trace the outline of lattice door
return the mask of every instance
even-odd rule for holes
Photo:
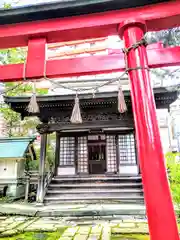
[[[62,166],[71,166],[73,165],[74,167],[75,159],[75,138],[73,137],[60,137],[60,148],[59,161],[59,165]]]
[[[114,135],[107,135],[106,138],[106,149],[107,153],[106,151],[107,159],[107,172],[113,173],[117,172],[117,162],[116,145],[116,136]]]
[[[81,136],[83,137],[78,137],[78,149],[77,152],[78,150],[77,158],[78,156],[77,163],[78,169],[78,173],[88,173],[88,153],[87,140],[87,136]]]
[[[125,166],[133,165],[137,165],[136,155],[135,144],[135,140],[134,135],[133,133],[129,133],[131,134],[118,135],[118,142],[119,160],[119,164]]]

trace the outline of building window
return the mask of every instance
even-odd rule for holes
[[[59,157],[60,155],[59,165],[61,166],[65,166],[74,165],[75,157],[75,138],[73,137],[61,137],[60,140],[60,153]]]
[[[135,141],[134,134],[127,134],[125,135],[118,135],[118,143],[119,157],[119,161],[120,165],[136,165],[136,156],[135,145]]]

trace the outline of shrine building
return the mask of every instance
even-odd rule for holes
[[[146,33],[180,26],[180,2],[175,0],[141,0],[137,1],[123,0],[98,0],[84,1],[78,0],[64,1],[0,10],[0,49],[25,47],[27,51],[26,60],[22,63],[0,65],[0,82],[13,82],[20,81],[24,83],[33,82],[33,88],[31,96],[12,97],[6,96],[5,101],[12,110],[21,114],[22,119],[29,116],[37,116],[42,123],[36,127],[40,134],[41,144],[36,198],[37,204],[66,203],[99,203],[100,201],[109,203],[145,202],[151,240],[179,240],[178,228],[172,199],[171,195],[157,118],[156,109],[169,109],[170,105],[177,99],[177,91],[161,87],[153,89],[150,73],[151,69],[180,65],[180,46],[163,47],[161,43],[152,48],[148,48],[149,43],[146,38]],[[90,92],[79,91],[79,87],[71,94],[62,94],[42,96],[36,96],[35,82],[49,79],[55,83],[65,77],[91,76],[110,73],[120,73],[119,79],[112,80],[118,82],[116,90],[112,91],[108,86],[110,82],[104,83],[109,89],[105,92],[99,90],[102,86],[96,86],[94,81]],[[113,50],[105,47],[102,56],[98,47],[90,50],[86,49],[83,53],[77,49],[73,55],[66,50],[66,45],[77,41],[107,38],[114,35],[124,41],[124,46]],[[54,165],[51,174],[46,174],[45,164],[47,156],[48,135],[56,132],[56,141]],[[58,53],[58,58],[47,57],[47,45],[55,45],[55,50],[58,42],[65,47],[62,59],[62,52]],[[122,89],[120,81],[124,75],[128,75],[130,89]],[[171,82],[168,78],[168,84],[171,88]]]
[[[42,123],[37,128],[41,136],[41,148],[46,149],[47,141],[47,135],[56,132],[55,164],[53,177],[46,189],[41,190],[45,193],[44,202],[79,201],[115,200],[122,201],[143,201],[143,193],[141,181],[141,175],[138,156],[136,147],[135,130],[130,95],[130,91],[124,91],[125,100],[128,110],[126,113],[119,113],[117,105],[117,92],[99,92],[94,97],[89,93],[79,95],[82,123],[78,124],[71,124],[70,119],[74,103],[74,95],[57,95],[37,96],[38,103],[40,111],[37,115]],[[154,93],[157,109],[169,108],[169,105],[177,99],[177,91],[168,91],[163,87],[154,89]],[[22,119],[25,117],[32,116],[27,110],[30,98],[26,97],[6,97],[6,103],[15,111],[21,114]],[[39,174],[44,174],[44,168],[42,164]]]

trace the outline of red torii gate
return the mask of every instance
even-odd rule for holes
[[[30,22],[6,25],[0,25],[0,48],[7,48],[24,46],[28,46],[28,51],[26,69],[26,79],[32,79],[43,78],[45,71],[47,77],[53,78],[65,76],[76,76],[121,71],[125,69],[124,53],[119,53],[107,56],[93,56],[89,57],[60,60],[50,60],[45,63],[46,43],[53,43],[61,41],[68,41],[84,39],[105,37],[111,35],[118,34],[124,40],[126,48],[128,48],[142,39],[146,31],[157,30],[174,27],[180,25],[180,1],[169,1],[171,2],[157,4],[131,9],[121,10],[64,18]],[[128,67],[132,69],[128,72],[131,84],[131,94],[135,125],[137,145],[141,168],[149,227],[151,240],[179,240],[177,225],[170,192],[168,182],[156,114],[156,108],[149,74],[148,67],[153,68],[180,65],[180,47],[149,49],[147,51],[144,45],[140,45],[135,49],[131,49],[127,56]],[[23,80],[24,74],[24,64],[15,64],[11,65],[0,66],[0,81],[2,82]],[[46,70],[43,68],[46,64]]]

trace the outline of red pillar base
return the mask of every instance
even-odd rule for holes
[[[165,163],[161,142],[158,124],[156,114],[156,109],[153,92],[149,75],[147,54],[145,46],[141,45],[135,49],[130,50],[127,56],[128,67],[131,68],[142,67],[142,69],[134,70],[129,71],[129,75],[131,87],[131,94],[134,118],[135,125],[137,146],[141,169],[144,189],[145,200],[151,240],[179,240],[178,230],[171,196],[166,172]],[[126,22],[121,25],[119,29],[119,33],[124,40],[126,49],[130,46],[143,38],[146,27],[144,22],[134,20],[136,21]]]

